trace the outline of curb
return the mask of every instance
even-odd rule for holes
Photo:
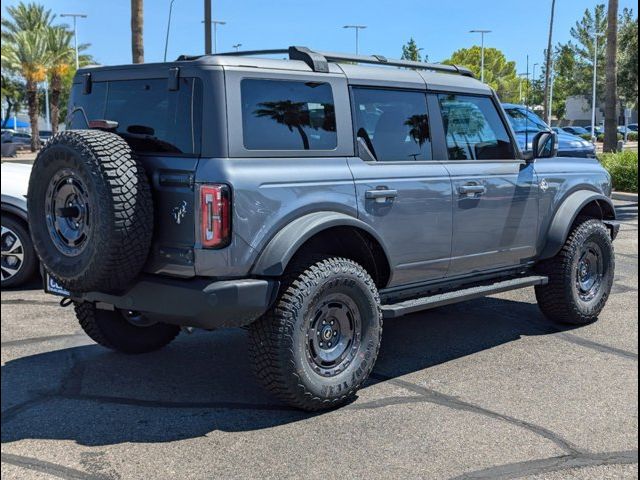
[[[638,202],[638,194],[633,193],[617,192],[613,192],[611,196],[612,199],[615,200],[633,202]]]

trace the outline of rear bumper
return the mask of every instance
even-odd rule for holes
[[[212,282],[208,280],[197,279],[191,280],[169,279],[150,276],[144,276],[121,294],[110,294],[99,292],[89,292],[74,296],[74,300],[81,301],[95,302],[99,308],[131,310],[143,313],[149,318],[166,323],[208,329],[245,326],[251,323],[265,313],[275,300],[279,285],[277,281],[250,279]]]

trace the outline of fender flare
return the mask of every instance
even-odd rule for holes
[[[608,206],[613,215],[613,220],[615,220],[615,208],[610,198],[596,192],[588,190],[580,190],[571,194],[564,200],[556,211],[546,236],[546,242],[539,259],[546,259],[554,257],[561,249],[569,235],[572,226],[579,212],[588,204],[595,201],[599,204],[603,203]]]
[[[282,275],[291,259],[302,245],[313,236],[332,227],[354,227],[369,233],[381,246],[389,260],[388,254],[384,244],[378,234],[367,224],[351,216],[342,213],[329,211],[321,211],[305,215],[293,221],[280,230],[268,243],[259,256],[252,269],[251,274],[258,276],[278,276]]]
[[[28,220],[26,209],[27,208],[23,209],[11,203],[6,202],[2,200],[1,207],[2,212],[6,212],[14,215],[19,218],[25,222],[29,221]]]

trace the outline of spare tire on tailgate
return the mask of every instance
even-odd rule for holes
[[[34,164],[30,179],[28,194],[29,225],[35,249],[46,270],[63,286],[72,292],[109,291],[122,289],[139,274],[147,258],[151,242],[153,226],[153,206],[149,184],[143,168],[125,141],[115,134],[96,130],[64,131],[53,137],[39,153]]]

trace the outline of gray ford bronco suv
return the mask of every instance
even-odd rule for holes
[[[55,135],[41,151],[33,167],[28,194],[29,223],[34,246],[46,272],[45,290],[65,296],[61,304],[73,304],[82,329],[100,345],[125,353],[149,352],[169,344],[182,330],[247,326],[255,373],[267,389],[284,402],[309,411],[330,408],[351,400],[370,374],[379,350],[384,319],[519,288],[534,286],[541,310],[553,321],[583,324],[595,321],[607,301],[614,277],[613,241],[619,229],[611,199],[611,178],[595,159],[556,158],[557,138],[553,132],[539,132],[533,140],[533,153],[522,154],[496,94],[464,68],[387,59],[380,56],[349,56],[293,47],[288,49],[179,58],[176,62],[80,69],[75,77],[70,104],[70,130]]]

